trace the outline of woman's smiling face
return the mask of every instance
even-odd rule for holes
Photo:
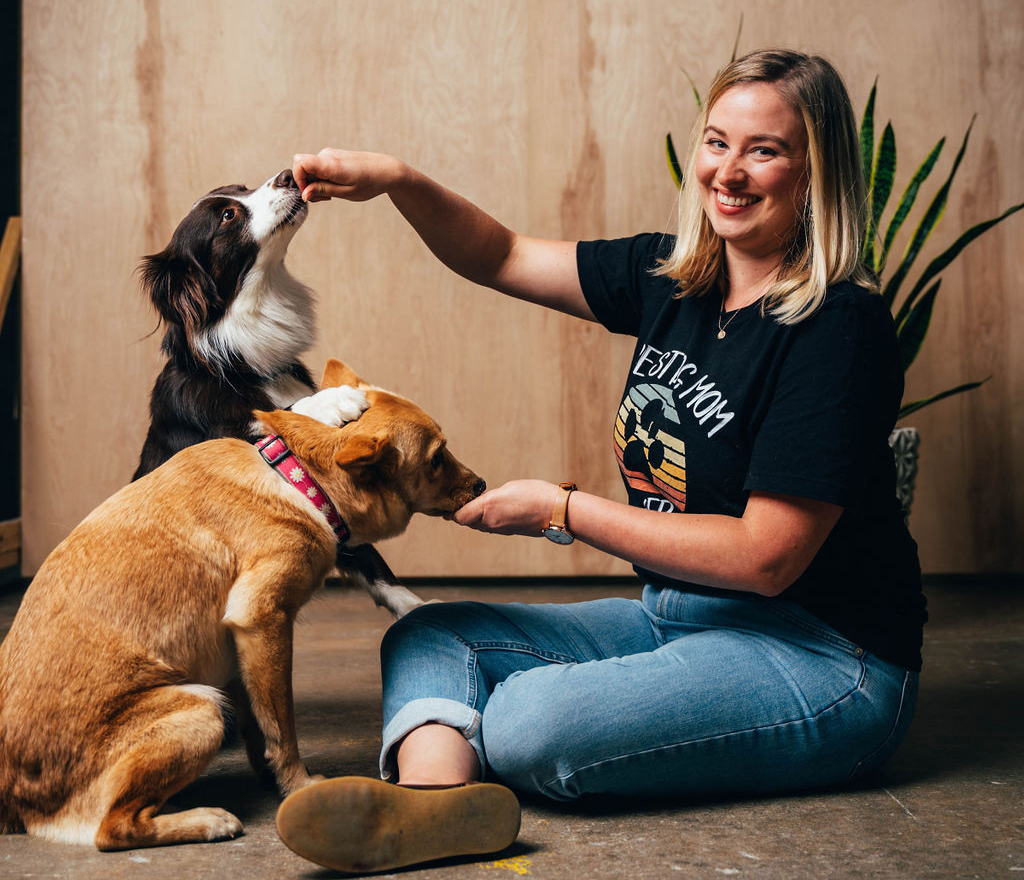
[[[785,253],[793,230],[802,214],[807,192],[807,135],[802,117],[786,100],[773,84],[756,82],[736,85],[724,92],[710,110],[702,144],[697,155],[695,170],[704,210],[716,232],[734,252],[756,257],[781,256]]]

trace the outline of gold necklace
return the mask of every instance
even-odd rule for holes
[[[724,314],[724,299],[723,297],[722,307],[718,319],[718,328],[717,339],[721,340],[725,338],[726,334],[725,330],[728,326],[730,322],[734,319],[741,309],[737,309],[727,321],[723,327],[722,322],[722,317]]]
[[[734,311],[729,319],[722,325],[722,318],[725,312],[725,307],[726,295],[723,293],[718,320],[718,332],[716,336],[718,340],[724,339],[726,335],[726,329],[735,318],[741,310],[758,301],[773,283],[774,279],[771,279],[759,293],[749,302],[738,308]]]

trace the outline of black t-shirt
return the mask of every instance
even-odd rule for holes
[[[726,335],[719,340],[720,298],[713,296],[676,298],[674,280],[651,274],[675,243],[671,236],[649,234],[613,241],[580,242],[577,251],[579,277],[590,309],[609,330],[638,338],[614,430],[614,446],[631,505],[662,511],[742,515],[750,492],[761,491],[832,502],[845,510],[808,569],[781,596],[796,602],[861,647],[905,668],[920,670],[922,627],[926,616],[917,551],[895,493],[895,462],[888,442],[904,387],[892,314],[882,298],[848,282],[831,286],[819,311],[795,325],[782,325],[755,304],[721,318]],[[675,580],[637,568],[640,578],[657,585],[712,594],[715,589]]]

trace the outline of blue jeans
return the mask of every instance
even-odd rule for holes
[[[391,626],[382,643],[384,725],[381,776],[394,777],[394,748],[407,733],[426,722],[440,722],[461,730],[477,753],[485,777],[495,777],[518,790],[567,801],[587,794],[670,795],[773,792],[852,781],[881,765],[900,744],[913,714],[919,676],[863,651],[793,602],[737,593],[708,596],[646,586],[641,600],[614,598],[564,605],[491,604],[466,602],[424,605]]]

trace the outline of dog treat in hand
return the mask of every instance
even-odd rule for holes
[[[292,405],[291,410],[296,413],[307,416],[332,427],[338,427],[347,422],[356,420],[369,405],[364,392],[347,385],[326,388],[312,395],[302,398]]]

